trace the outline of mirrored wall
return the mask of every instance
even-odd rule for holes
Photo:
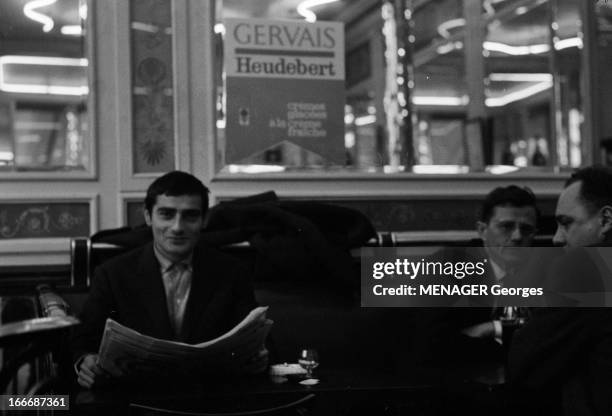
[[[92,174],[92,149],[90,111],[88,107],[89,85],[86,33],[87,5],[86,0],[3,0],[0,5],[0,176],[17,172],[42,172],[40,178],[51,172],[64,172]]]
[[[223,173],[276,173],[299,172],[460,174],[473,172],[497,174],[525,173],[550,174],[580,166],[591,156],[591,138],[585,135],[584,79],[585,72],[583,7],[573,0],[439,0],[383,1],[379,0],[337,1],[266,0],[254,2],[218,0],[216,4],[217,124],[216,171]],[[344,130],[342,134],[343,159],[332,158],[324,151],[314,151],[290,140],[260,148],[240,160],[228,160],[225,154],[229,138],[226,133],[226,69],[223,64],[225,32],[224,21],[229,18],[288,19],[298,21],[338,21],[344,23],[345,83]]]

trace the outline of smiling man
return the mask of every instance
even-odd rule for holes
[[[82,325],[75,335],[74,346],[78,359],[76,364],[79,385],[89,388],[110,377],[97,365],[97,353],[102,336],[106,319],[110,317],[124,325],[148,336],[194,344],[216,338],[226,332],[242,320],[256,305],[252,288],[247,275],[234,259],[200,242],[200,235],[208,205],[208,189],[195,177],[185,172],[175,171],[164,175],[154,181],[149,188],[145,200],[145,221],[152,229],[153,242],[103,263],[95,272],[90,293],[80,316]],[[248,371],[255,372],[266,368],[267,356],[263,354],[254,361]]]

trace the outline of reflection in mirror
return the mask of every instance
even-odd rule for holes
[[[600,158],[600,162],[608,166],[612,166],[612,117],[609,116],[612,105],[612,78],[609,68],[612,68],[612,2],[598,1],[595,7],[595,20],[598,37],[597,47],[598,63],[598,71],[597,82],[598,90],[595,96],[599,104],[594,111],[599,120]]]
[[[0,95],[0,171],[84,171],[90,168],[90,147],[87,102],[88,93],[87,62],[85,51],[85,23],[87,8],[85,0],[3,0],[0,4]]]
[[[553,98],[553,77],[550,71],[550,8],[547,1],[531,0],[526,2],[508,1],[493,9],[488,20],[484,46],[486,73],[485,83],[486,103],[488,114],[488,133],[491,138],[489,150],[491,155],[490,163],[518,168],[550,166],[554,164],[554,139],[551,121],[551,109]]]
[[[555,96],[554,129],[556,133],[556,162],[560,166],[580,167],[583,159],[582,155],[585,144],[582,139],[582,133],[583,112],[581,78],[582,69],[583,31],[579,3],[572,0],[551,0],[552,24],[552,49],[554,66]]]
[[[469,101],[469,91],[466,83],[465,52],[465,18],[461,0],[444,0],[440,2],[424,2],[413,11],[415,26],[415,54],[414,58],[415,76],[415,90],[412,100],[415,107],[416,121],[413,126],[416,152],[413,170],[417,172],[441,172],[456,173],[464,171],[468,158],[464,144],[464,121],[467,116],[467,105]]]
[[[269,0],[247,3],[237,0],[217,0],[216,48],[217,54],[217,171],[231,173],[248,173],[302,171],[453,173],[484,172],[499,174],[521,171],[534,172],[553,172],[582,165],[590,145],[583,136],[583,81],[584,75],[582,10],[574,0],[408,0],[399,2],[386,0],[334,1]],[[290,143],[284,143],[265,149],[234,164],[225,161],[225,97],[223,59],[224,17],[342,21],[345,26],[346,95],[344,140],[345,164],[331,163],[326,157]],[[389,18],[389,6],[395,7],[395,17]],[[393,128],[408,125],[410,131]]]

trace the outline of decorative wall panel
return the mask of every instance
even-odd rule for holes
[[[162,0],[133,0],[131,4],[131,36],[132,70],[133,160],[134,173],[149,173],[164,172],[175,169],[174,117],[173,96],[172,5],[172,1]]]
[[[144,224],[144,204],[142,200],[136,201],[125,201],[125,211],[126,225],[131,227],[135,227]]]
[[[377,231],[401,232],[474,231],[483,197],[465,197],[461,198],[426,198],[403,199],[396,198],[378,199],[317,199],[316,201],[344,206],[361,212],[370,220]],[[553,234],[556,228],[554,214],[557,196],[552,197],[543,197],[538,199],[538,206],[542,214],[539,226],[539,233],[546,235]],[[218,203],[233,200],[231,197],[216,198]],[[281,198],[285,200],[302,200],[302,198]]]
[[[422,199],[400,200],[348,200],[328,201],[344,206],[358,210],[367,216],[378,231],[434,231],[463,230],[470,231],[474,230],[482,201],[482,196],[477,199],[468,198],[460,199]],[[539,229],[542,234],[554,234],[555,225],[553,216],[556,202],[556,198],[539,199],[538,204],[542,214]]]
[[[84,237],[91,235],[91,214],[89,202],[29,202],[0,202],[0,240],[30,238]]]

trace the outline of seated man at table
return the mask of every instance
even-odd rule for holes
[[[527,188],[511,185],[496,188],[488,194],[483,202],[479,219],[477,223],[477,232],[482,241],[482,247],[451,247],[443,249],[433,255],[435,259],[445,262],[477,262],[487,258],[484,275],[479,282],[489,285],[498,284],[508,286],[511,278],[521,265],[521,251],[513,248],[531,246],[535,235],[539,214],[534,194]],[[487,361],[502,362],[505,350],[501,344],[503,329],[500,320],[501,308],[496,308],[492,299],[479,298],[468,299],[470,307],[447,307],[428,310],[419,317],[417,328],[416,352],[424,362],[433,361],[437,362],[461,357],[463,361]]]
[[[508,368],[511,381],[517,386],[529,389],[541,395],[545,392],[553,392],[553,403],[560,402],[564,415],[612,415],[612,316],[612,309],[595,307],[587,308],[569,308],[537,308],[528,323],[515,334],[510,348]],[[565,248],[564,261],[574,263],[579,259],[580,263],[568,268],[567,275],[551,274],[552,283],[560,279],[565,286],[568,277],[574,280],[578,286],[591,285],[593,273],[587,272],[595,262],[598,275],[610,279],[609,265],[599,261],[602,252],[608,256],[612,245],[612,169],[605,167],[588,167],[576,171],[567,182],[559,198],[556,209],[557,229],[552,242]],[[599,247],[589,249],[583,247]]]
[[[147,336],[193,344],[216,338],[229,330],[242,320],[256,305],[252,288],[248,276],[234,259],[200,243],[200,235],[208,205],[208,190],[196,177],[184,172],[174,171],[157,178],[148,189],[145,200],[145,221],[152,228],[153,242],[110,260],[96,269],[88,298],[80,315],[82,325],[76,332],[73,344],[78,372],[78,383],[88,389],[109,377],[107,373],[97,364],[97,354],[106,321],[109,317]],[[267,355],[263,353],[255,358],[247,371],[256,372],[264,370],[267,365]]]

